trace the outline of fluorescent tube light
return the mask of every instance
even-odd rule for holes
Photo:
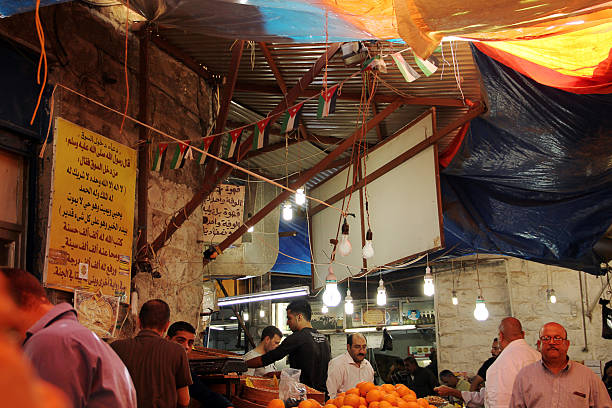
[[[255,293],[221,298],[218,299],[218,306],[226,306],[260,301],[277,299],[294,297],[305,296],[309,294],[309,286],[301,286],[299,287],[289,288]]]
[[[381,331],[386,328],[388,331],[401,330],[409,330],[417,328],[415,325],[397,325],[395,326],[388,326],[372,327],[368,327],[350,328],[343,330],[349,333],[366,332],[370,332]]]
[[[398,325],[396,326],[388,326],[384,327],[389,331],[398,330],[407,330],[414,329],[417,327],[414,325]]]
[[[377,331],[377,328],[375,327],[363,327],[359,328],[348,328],[343,331],[350,333],[365,332],[373,332]]]

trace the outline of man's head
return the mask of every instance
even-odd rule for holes
[[[499,344],[502,350],[509,345],[512,341],[524,338],[525,334],[522,329],[522,325],[518,319],[511,317],[507,317],[502,320],[499,327]]]
[[[305,327],[310,327],[310,323],[312,312],[310,304],[305,300],[293,300],[287,307],[287,324],[292,332],[296,332],[300,330]]]
[[[497,357],[501,352],[501,348],[499,344],[498,338],[494,338],[491,348],[491,353],[493,357]]]
[[[444,370],[440,372],[439,376],[441,381],[450,387],[455,388],[458,382],[458,378],[449,370]]]
[[[275,349],[279,346],[283,336],[281,331],[276,327],[271,325],[264,328],[261,335],[261,343],[265,352],[266,353]]]
[[[171,325],[168,329],[166,339],[173,342],[177,343],[184,347],[187,353],[191,351],[194,343],[196,330],[190,323],[183,321],[177,321]]]
[[[347,351],[354,361],[356,363],[360,364],[365,358],[367,351],[367,343],[366,339],[362,334],[358,333],[352,333],[347,336]]]
[[[567,332],[563,326],[554,322],[550,322],[541,327],[539,334],[539,339],[537,343],[538,349],[542,353],[542,358],[545,363],[552,362],[564,362],[567,358],[567,353],[570,343],[570,342],[567,338]]]
[[[25,337],[25,332],[48,311],[53,307],[47,297],[44,289],[36,277],[22,269],[8,268],[0,268],[0,270],[5,279],[6,288],[13,301],[19,310],[19,318],[16,325],[21,335]]]
[[[144,303],[139,313],[139,322],[141,329],[148,329],[156,331],[163,335],[167,328],[168,328],[170,316],[170,309],[167,303],[159,299],[153,299]]]
[[[410,373],[414,373],[417,369],[418,368],[418,364],[416,360],[413,356],[409,356],[404,359],[404,363],[405,369],[409,371]]]

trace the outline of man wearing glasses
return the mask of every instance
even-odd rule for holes
[[[612,408],[612,402],[603,383],[595,373],[584,365],[569,360],[567,353],[570,344],[565,328],[560,324],[552,322],[546,324],[541,328],[537,344],[543,359],[525,367],[520,371],[514,383],[510,407],[516,408]]]

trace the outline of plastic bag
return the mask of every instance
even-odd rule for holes
[[[307,399],[307,395],[306,386],[299,382],[301,371],[302,370],[290,368],[284,368],[281,373],[279,387],[279,398],[285,402],[285,407],[288,408],[297,406],[300,401]]]

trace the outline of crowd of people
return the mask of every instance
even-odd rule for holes
[[[169,408],[188,407],[192,399],[206,407],[227,408],[233,404],[222,395],[213,392],[190,371],[188,356],[193,347],[196,331],[190,323],[181,321],[170,324],[170,308],[163,300],[155,299],[145,302],[139,311],[138,322],[140,330],[135,337],[107,344],[78,322],[75,309],[67,303],[52,305],[40,283],[33,275],[18,269],[0,269],[0,344],[7,350],[16,350],[7,333],[16,336],[26,359],[0,354],[0,362],[11,369],[11,375],[5,370],[0,371],[5,399],[12,406],[36,406],[46,408],[85,407]],[[569,359],[567,354],[570,343],[566,329],[558,323],[547,323],[540,329],[536,349],[527,344],[519,319],[509,317],[502,320],[491,348],[492,357],[484,363],[470,384],[449,370],[442,370],[438,376],[443,386],[438,386],[436,366],[420,367],[413,356],[408,356],[391,376],[392,383],[407,385],[419,398],[436,393],[453,398],[467,407],[516,408],[586,407],[593,408],[612,408],[612,361],[605,364],[602,381],[590,368]],[[301,382],[333,398],[363,382],[374,382],[375,371],[367,358],[367,340],[360,332],[347,335],[346,352],[332,359],[329,341],[311,325],[312,309],[306,300],[296,300],[287,305],[287,323],[292,333],[283,340],[283,333],[272,325],[262,331],[260,344],[244,356],[250,374],[260,376],[278,373],[273,363],[287,356],[290,367],[300,369]]]

